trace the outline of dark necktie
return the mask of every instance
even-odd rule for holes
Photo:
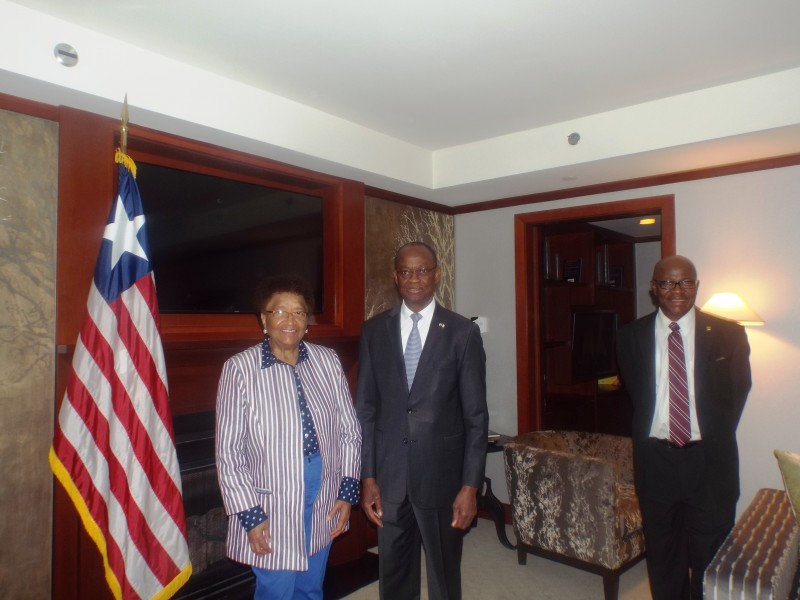
[[[672,330],[668,338],[669,368],[669,397],[670,401],[669,420],[670,441],[681,448],[691,440],[691,429],[689,411],[688,381],[684,348],[679,325],[673,321],[669,326]]]
[[[407,377],[408,387],[410,391],[413,382],[419,359],[421,354],[422,348],[421,340],[418,328],[418,321],[423,317],[417,313],[413,313],[411,317],[413,324],[406,346],[404,357]]]

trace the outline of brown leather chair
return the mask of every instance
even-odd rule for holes
[[[618,597],[619,575],[644,557],[645,548],[641,514],[633,483],[632,447],[630,438],[604,434],[568,431],[539,431],[516,436],[504,446],[504,461],[514,530],[517,540],[518,563],[524,565],[529,553],[567,564],[603,576],[605,599],[612,600]]]

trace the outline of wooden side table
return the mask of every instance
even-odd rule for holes
[[[515,549],[515,546],[508,539],[505,526],[505,512],[502,503],[497,499],[493,493],[491,485],[491,479],[485,476],[483,486],[477,497],[478,509],[487,513],[491,516],[495,524],[497,535],[500,542],[503,546],[509,549]],[[512,437],[500,434],[490,431],[486,450],[487,454],[502,451],[504,446]]]

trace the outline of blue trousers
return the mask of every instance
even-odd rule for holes
[[[290,600],[294,599],[323,600],[322,589],[327,561],[331,546],[329,544],[312,556],[308,556],[308,571],[270,570],[252,567],[256,580],[255,600]],[[306,548],[310,548],[313,506],[321,484],[322,461],[319,454],[304,458],[304,520]]]

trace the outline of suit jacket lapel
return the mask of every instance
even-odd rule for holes
[[[441,343],[444,331],[444,324],[442,321],[440,308],[437,302],[434,311],[423,348],[415,378],[424,379],[432,366],[432,358],[438,354],[438,347]]]
[[[385,321],[386,331],[387,348],[393,358],[394,365],[401,380],[405,382],[407,381],[405,370],[405,366],[400,328],[400,304],[390,309],[389,316]]]
[[[429,378],[434,365],[433,357],[437,356],[439,352],[445,330],[445,323],[443,322],[439,304],[437,303],[434,310],[420,357],[412,388],[409,393],[414,389],[418,389],[420,384],[416,382],[424,382]],[[405,365],[401,355],[402,368],[405,377]]]
[[[703,408],[704,389],[707,383],[705,375],[708,373],[708,367],[712,338],[712,327],[705,315],[700,311],[695,308],[695,337],[694,360],[694,390],[695,406],[698,418],[702,426],[703,416]],[[701,425],[701,433],[703,429]]]
[[[655,347],[655,330],[657,311],[650,315],[649,319],[645,321],[639,331],[637,342],[638,348],[634,349],[640,356],[645,357],[642,371],[642,375],[645,379],[650,396],[650,401],[648,405],[649,414],[647,419],[647,423],[651,423],[655,412],[656,396]]]

